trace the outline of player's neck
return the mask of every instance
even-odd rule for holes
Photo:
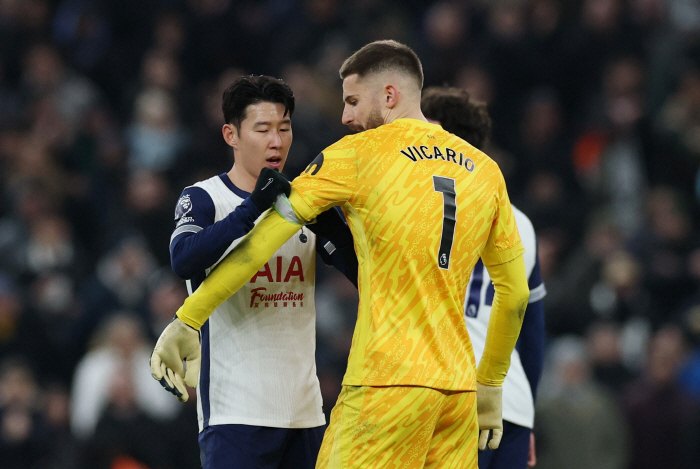
[[[403,109],[395,107],[395,108],[388,110],[388,112],[384,118],[386,124],[390,123],[398,119],[406,118],[420,120],[427,122],[427,120],[420,109],[421,108],[409,108]]]
[[[227,174],[232,183],[239,189],[251,193],[253,192],[257,179],[252,177],[249,173],[245,171],[240,167],[235,164]]]

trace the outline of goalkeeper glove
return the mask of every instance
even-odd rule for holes
[[[185,384],[196,388],[201,362],[199,332],[176,317],[164,330],[157,341],[150,360],[151,375],[167,390],[173,394],[182,402],[186,402],[189,398]]]
[[[478,447],[480,451],[485,451],[488,441],[488,447],[493,450],[498,449],[503,433],[502,410],[502,386],[490,386],[477,382],[477,406],[478,422],[480,434]],[[489,442],[489,431],[493,432]]]
[[[291,185],[283,175],[273,169],[265,167],[261,171],[254,190],[250,195],[250,199],[259,211],[263,212],[271,207],[279,195],[283,193],[289,197],[291,190]]]

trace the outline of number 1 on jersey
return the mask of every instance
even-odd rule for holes
[[[449,269],[450,259],[456,223],[456,198],[455,179],[439,176],[433,176],[434,191],[443,193],[443,222],[440,245],[438,255],[438,267],[444,270]]]

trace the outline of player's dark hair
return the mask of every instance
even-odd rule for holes
[[[284,115],[291,117],[294,110],[295,100],[292,90],[283,80],[268,76],[247,75],[238,78],[223,92],[222,108],[225,122],[233,125],[240,130],[241,123],[246,117],[246,110],[249,105],[265,102],[282,104],[285,108]]]
[[[428,119],[439,122],[444,129],[454,134],[481,150],[491,138],[492,130],[492,122],[485,103],[474,101],[466,90],[452,87],[430,87],[424,91],[421,101],[421,110]]]
[[[382,40],[373,42],[364,46],[345,60],[341,67],[339,73],[342,80],[349,76],[355,74],[362,78],[370,74],[388,71],[397,71],[413,76],[422,90],[424,76],[421,62],[417,55],[410,47],[393,40]]]

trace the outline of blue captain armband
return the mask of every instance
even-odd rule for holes
[[[278,214],[284,219],[288,222],[294,224],[298,225],[303,226],[304,224],[297,216],[292,207],[291,203],[288,198],[285,194],[280,194],[273,205],[273,207]]]

